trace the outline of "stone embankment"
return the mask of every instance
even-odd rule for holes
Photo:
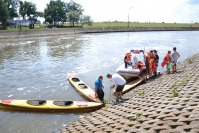
[[[94,112],[86,114],[84,117],[70,124],[62,133],[105,133],[103,132],[112,133],[124,133],[122,132],[135,133],[139,132],[142,133],[185,133],[183,132],[199,133],[199,53],[181,63],[178,64],[178,73],[168,75],[164,74],[161,76],[153,79],[149,79],[146,83],[138,86],[131,91],[123,95],[123,98],[130,99],[117,105],[110,105]]]
[[[131,32],[148,31],[188,31],[199,30],[199,28],[195,27],[190,27],[172,28],[151,28],[139,27],[136,27],[132,28],[62,28],[46,29],[38,30],[40,29],[28,30],[19,30],[21,29],[14,31],[0,31],[0,39],[18,38],[27,37],[33,37],[48,36],[65,35],[69,35],[87,33],[99,33],[116,32]]]

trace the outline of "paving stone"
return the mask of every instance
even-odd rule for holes
[[[172,128],[173,129],[175,129],[179,126],[183,126],[187,124],[183,122],[170,122],[166,124]]]
[[[178,129],[179,130],[175,129],[170,129],[166,130],[161,130],[160,133],[180,133],[184,132],[184,130],[180,130]]]
[[[157,131],[155,132],[160,132],[162,130],[166,130],[171,128],[168,126],[156,126],[158,127],[154,127],[153,130]]]
[[[187,124],[187,125],[191,125],[189,124],[193,121],[198,121],[199,119],[199,118],[182,118],[177,121],[179,122],[183,122]]]
[[[199,133],[199,129],[191,129],[190,132],[193,133]]]

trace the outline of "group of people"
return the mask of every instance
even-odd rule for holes
[[[118,74],[107,74],[107,78],[110,79],[111,79],[112,83],[112,85],[110,87],[111,90],[112,88],[116,87],[115,94],[116,92],[116,103],[119,103],[117,102],[122,101],[122,92],[124,87],[126,83],[126,81],[123,77]],[[97,97],[101,100],[100,101],[104,103],[104,90],[103,92],[104,87],[102,83],[103,78],[104,77],[100,75],[95,81],[95,97]]]
[[[161,64],[162,68],[166,65],[167,70],[167,74],[178,72],[176,70],[176,65],[177,61],[180,56],[180,54],[176,51],[176,47],[173,47],[173,52],[171,55],[171,51],[168,51],[168,52],[165,56],[162,63]],[[172,68],[172,73],[171,71]]]
[[[154,75],[155,77],[157,74],[157,69],[159,62],[159,57],[157,53],[157,50],[150,50],[149,53],[148,51],[146,56],[143,52],[144,55],[145,69],[146,67],[145,71],[146,71],[145,73],[150,76]],[[140,70],[140,73],[144,73],[143,72],[143,70]],[[139,70],[141,66],[138,66]],[[138,75],[140,78],[140,74]],[[143,74],[141,74],[142,77]]]
[[[132,67],[134,68],[138,68],[140,71],[140,73],[138,75],[139,78],[143,78],[145,74],[146,75],[150,75],[149,76],[153,75],[157,75],[157,69],[159,61],[159,57],[157,53],[157,50],[150,50],[149,53],[148,51],[146,56],[143,50],[142,53],[143,51],[144,63],[142,61],[138,61],[133,64],[136,64]],[[127,65],[132,65],[131,58],[131,54],[129,53],[127,53],[124,58],[125,69],[126,67],[127,69]]]
[[[152,76],[151,75],[157,76],[157,69],[159,62],[159,57],[157,53],[157,50],[150,50],[150,53],[149,51],[146,56],[144,52],[143,53],[144,59],[144,63],[143,63],[140,61],[138,61],[137,67],[140,71],[140,73],[138,75],[139,78],[142,79],[144,78],[146,81],[146,75]],[[122,92],[124,87],[126,83],[126,81],[121,75],[117,74],[107,74],[107,78],[112,80],[112,84],[110,87],[110,89],[116,87],[115,94],[116,92],[116,103],[119,103],[117,102],[122,101]],[[176,47],[173,48],[173,52],[171,55],[171,51],[167,51],[169,52],[165,55],[163,62],[161,64],[162,67],[167,66],[167,72],[169,75],[171,67],[173,73],[176,72],[176,65],[177,61],[180,56],[180,54],[176,51]],[[104,101],[104,90],[103,92],[104,87],[102,83],[103,77],[104,76],[99,76],[95,81],[95,97],[98,97],[103,103]],[[129,53],[127,53],[124,58],[125,68],[127,68],[127,64],[132,65],[131,60],[131,54]]]

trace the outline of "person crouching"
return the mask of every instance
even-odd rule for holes
[[[139,79],[145,80],[146,82],[146,78],[147,72],[146,68],[143,68],[142,65],[141,66],[139,63],[138,68],[140,71],[140,73],[138,75]]]

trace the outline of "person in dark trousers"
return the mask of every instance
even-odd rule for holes
[[[148,76],[149,74],[149,57],[147,56],[143,53],[144,57],[145,65],[147,73]]]
[[[104,87],[102,83],[103,78],[104,77],[100,75],[95,81],[95,97],[98,97],[102,103],[103,101],[104,103],[104,90],[103,92]]]
[[[154,53],[155,59],[154,63],[157,63],[155,64],[156,66],[156,70],[154,71],[154,75],[157,76],[157,69],[159,62],[159,57],[157,53],[157,50],[154,50]]]

